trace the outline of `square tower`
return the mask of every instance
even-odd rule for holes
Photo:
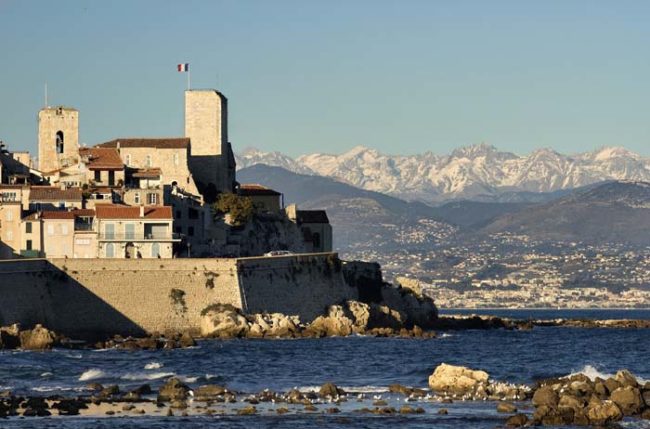
[[[232,192],[234,185],[235,166],[233,154],[228,139],[228,129],[227,98],[221,93],[213,89],[207,90],[185,90],[185,136],[190,138],[190,168],[199,189],[209,202],[213,194],[220,192]]]
[[[78,126],[78,110],[67,107],[60,106],[56,107],[47,107],[40,110],[38,117],[38,167],[40,171],[49,172],[76,163],[79,157]]]

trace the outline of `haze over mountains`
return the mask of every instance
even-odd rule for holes
[[[315,174],[331,178],[366,190],[379,192],[410,201],[420,201],[431,204],[452,200],[470,199],[476,201],[538,202],[557,196],[548,193],[569,190],[604,181],[621,180],[650,181],[650,158],[644,157],[620,147],[607,147],[588,152],[572,155],[564,155],[550,149],[539,149],[528,155],[521,156],[501,151],[490,145],[480,144],[460,148],[447,155],[439,155],[428,152],[422,154],[405,156],[383,154],[376,150],[360,146],[340,155],[324,154],[309,154],[294,159],[279,152],[266,153],[255,149],[248,149],[237,156],[237,167],[241,169],[257,164],[276,166],[301,174]]]

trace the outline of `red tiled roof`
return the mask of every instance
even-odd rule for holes
[[[282,194],[271,189],[258,184],[241,184],[239,190],[239,194],[243,196],[278,196]]]
[[[188,148],[191,139],[183,137],[184,138],[121,138],[112,140],[95,146],[95,147],[106,148],[117,148],[119,142],[119,146],[125,148],[150,148],[167,149]]]
[[[82,159],[87,157],[86,164],[90,170],[120,170],[125,167],[117,150],[118,149],[106,147],[95,147],[93,148],[80,148],[79,152]]]
[[[127,206],[107,204],[98,204],[95,208],[98,219],[140,219],[140,207],[134,206]],[[171,206],[151,206],[147,207],[144,207],[144,219],[162,219],[169,220],[173,219]]]
[[[30,195],[29,197],[30,201],[82,201],[82,189],[77,187],[73,188],[62,189],[58,187],[42,186],[32,186],[30,189]]]
[[[58,220],[73,219],[77,217],[95,217],[95,210],[87,209],[78,209],[70,211],[57,210],[51,210],[39,212],[34,212],[23,218],[23,220],[37,220],[40,218],[48,220]]]
[[[40,215],[41,218],[45,220],[72,220],[75,218],[75,214],[73,212],[65,211],[43,211]]]

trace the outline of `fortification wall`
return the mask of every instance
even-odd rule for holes
[[[241,298],[235,260],[221,259],[147,259],[124,260],[96,259],[52,259],[46,260],[0,261],[0,325],[18,322],[26,326],[41,323],[51,329],[73,336],[111,335],[116,333],[129,334],[139,334],[155,331],[196,329],[199,325],[200,311],[211,302],[224,302],[241,308]]]
[[[213,303],[227,303],[250,312],[268,311],[299,315],[303,321],[308,321],[323,311],[328,305],[357,297],[357,289],[346,284],[336,254],[316,254],[269,258],[213,259],[52,259],[0,261],[0,326],[18,322],[27,327],[40,323],[58,332],[74,337],[96,337],[118,333],[139,335],[149,332],[171,330],[199,330],[201,310]]]
[[[278,312],[290,315],[299,315],[302,322],[309,322],[319,315],[324,313],[327,307],[350,299],[358,299],[358,288],[349,286],[344,280],[341,261],[335,253],[314,254],[267,258],[243,258],[239,260],[239,267],[242,290],[242,299],[246,308],[249,313]]]

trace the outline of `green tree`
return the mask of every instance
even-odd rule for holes
[[[225,214],[230,214],[233,226],[242,226],[252,219],[254,212],[254,208],[252,200],[248,197],[244,197],[231,193],[222,193],[217,196],[216,202],[212,206],[215,217],[219,217]]]

